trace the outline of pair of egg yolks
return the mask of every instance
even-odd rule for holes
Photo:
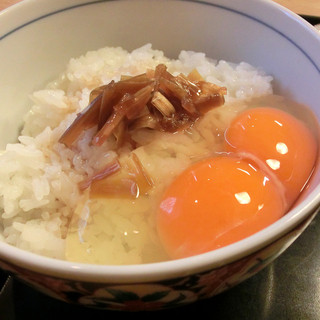
[[[309,177],[315,162],[317,151],[316,141],[305,125],[295,118],[285,112],[271,108],[257,108],[246,111],[235,118],[226,131],[225,135],[226,141],[225,148],[228,154],[206,159],[191,166],[175,179],[165,192],[161,201],[157,215],[157,227],[160,238],[168,254],[173,258],[182,258],[210,251],[230,244],[245,238],[268,226],[283,216],[300,192]]]

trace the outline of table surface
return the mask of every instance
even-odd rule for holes
[[[276,2],[292,11],[302,15],[320,16],[320,0],[275,0],[275,3]]]
[[[233,320],[313,320],[320,319],[320,263],[320,231],[320,214],[317,217],[302,235],[277,260],[256,275],[232,289],[213,298],[191,304],[182,308],[157,312],[155,315],[177,317],[182,319],[187,315],[193,317],[209,316],[214,319]],[[7,298],[4,311],[0,304],[0,320],[16,320],[32,318],[32,320],[65,318],[80,319],[94,318],[95,320],[113,318],[119,316],[118,312],[95,310],[67,304],[48,297],[17,281],[13,280],[6,288]],[[313,23],[320,23],[320,5],[320,0],[277,0],[277,2],[302,15],[314,16],[319,17],[311,19]],[[0,10],[1,10],[22,0],[0,0]],[[152,317],[156,313],[150,312],[138,313],[142,319]],[[0,270],[0,287],[7,278],[6,274]],[[122,316],[130,316],[133,314],[121,313]]]

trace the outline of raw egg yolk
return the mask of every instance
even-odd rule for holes
[[[275,176],[283,186],[283,190],[286,196],[288,208],[296,200],[311,174],[314,166],[317,155],[317,144],[313,135],[307,127],[299,120],[286,112],[273,108],[264,107],[266,108],[257,108],[245,111],[235,118],[225,133],[226,147],[227,151],[255,157],[256,161],[260,160],[270,176]]]
[[[175,179],[165,192],[157,213],[157,227],[160,238],[168,254],[174,259],[186,257],[202,253],[228,245],[249,236],[266,227],[277,220],[284,214],[285,210],[283,199],[276,186],[268,177],[253,161],[231,156],[220,156],[204,160],[191,166]]]

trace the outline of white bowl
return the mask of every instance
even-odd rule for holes
[[[1,111],[0,126],[1,148],[7,143],[15,141],[24,113],[29,109],[28,95],[55,78],[65,67],[69,59],[104,46],[122,46],[129,51],[151,41],[153,47],[164,51],[167,56],[175,58],[181,49],[205,52],[209,57],[235,62],[245,61],[264,70],[275,78],[274,86],[276,93],[287,96],[310,107],[320,123],[320,55],[320,37],[317,31],[300,17],[271,1],[259,0],[156,1],[122,0],[114,1],[65,0],[25,0],[0,13],[0,105]],[[297,205],[281,219],[269,227],[248,238],[221,249],[185,259],[152,264],[121,266],[88,265],[57,260],[39,256],[0,242],[0,263],[1,267],[53,297],[69,302],[120,310],[146,310],[173,307],[210,297],[244,280],[272,261],[298,237],[313,219],[320,204],[320,171],[317,167],[309,186]],[[128,292],[136,297],[134,302],[123,299]],[[145,300],[146,294],[153,294],[153,299]],[[190,285],[191,277],[194,282]]]

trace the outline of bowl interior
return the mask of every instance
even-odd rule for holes
[[[263,69],[274,78],[274,86],[276,93],[285,95],[309,106],[315,114],[317,123],[320,118],[320,68],[320,42],[319,35],[308,23],[289,11],[269,1],[236,0],[232,1],[217,0],[199,1],[150,0],[146,1],[132,0],[106,1],[72,0],[65,1],[45,0],[27,0],[3,12],[0,16],[0,100],[1,113],[0,124],[0,143],[3,148],[7,142],[15,142],[25,112],[30,108],[29,94],[35,90],[43,88],[46,83],[55,79],[64,69],[69,59],[104,46],[120,46],[130,51],[147,43],[152,43],[153,48],[162,50],[169,57],[176,58],[181,49],[205,52],[208,57],[235,62],[245,61]],[[320,202],[319,193],[320,170],[317,169],[307,191],[295,209],[274,225],[251,237],[251,241],[242,241],[223,250],[206,254],[200,259],[189,258],[194,268],[207,264],[222,263],[234,258],[235,251],[238,256],[254,250],[265,243],[272,241],[276,235],[283,234],[307,216]],[[0,243],[0,253],[9,256],[13,260],[17,259],[16,253]],[[62,262],[56,261],[51,265],[62,272],[67,265]],[[41,265],[45,266],[45,261],[37,256],[30,266]],[[25,263],[30,257],[29,253],[22,253],[18,259]],[[184,269],[184,264],[180,262],[170,262],[177,268]],[[91,273],[98,271],[92,267]]]

